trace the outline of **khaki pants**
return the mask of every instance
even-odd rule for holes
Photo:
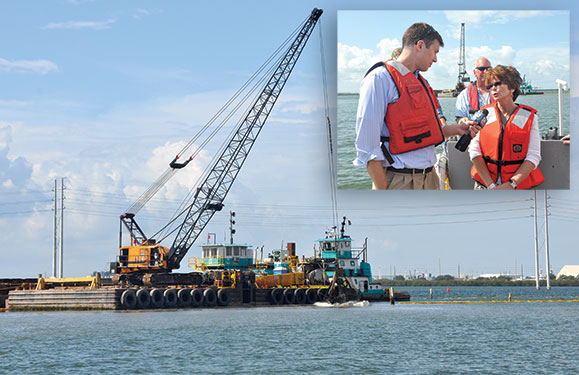
[[[439,190],[439,178],[434,168],[431,171],[425,174],[421,173],[416,173],[412,174],[395,172],[385,169],[386,176],[388,184],[388,190]]]

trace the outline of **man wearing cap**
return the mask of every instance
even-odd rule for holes
[[[420,73],[428,70],[437,60],[437,53],[444,44],[441,36],[433,27],[425,23],[415,23],[406,30],[403,36],[403,50],[398,59],[377,63],[367,72],[361,84],[356,123],[356,144],[357,156],[353,163],[359,167],[366,167],[373,184],[373,189],[438,189],[439,181],[433,166],[436,162],[435,145],[440,144],[447,137],[469,133],[474,137],[480,128],[466,123],[444,126],[437,113],[435,93]]]
[[[468,85],[457,97],[455,114],[457,123],[464,122],[469,119],[472,120],[474,113],[487,104],[494,102],[485,83],[486,71],[492,67],[490,62],[486,57],[481,57],[476,60],[473,72],[476,78],[475,82]]]

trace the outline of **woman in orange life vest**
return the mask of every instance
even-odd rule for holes
[[[487,87],[496,102],[482,107],[488,109],[487,123],[471,143],[469,149],[469,154],[473,164],[471,175],[475,181],[475,189],[495,189],[499,190],[528,189],[538,185],[544,181],[544,177],[537,167],[541,159],[540,150],[540,137],[538,129],[537,111],[530,107],[514,102],[520,92],[519,88],[522,81],[520,74],[514,67],[498,65],[487,71],[486,78]]]

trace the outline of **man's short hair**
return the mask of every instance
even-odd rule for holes
[[[419,40],[423,40],[427,48],[430,47],[434,40],[438,40],[442,48],[445,45],[441,36],[433,27],[426,23],[420,22],[422,23],[415,23],[408,28],[405,32],[402,39],[404,47],[408,46],[412,46],[418,43]]]

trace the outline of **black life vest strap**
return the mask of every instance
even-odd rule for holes
[[[491,158],[487,156],[484,156],[483,159],[488,163],[494,164],[498,166],[502,166],[515,165],[521,164],[525,161],[523,160],[496,160]]]
[[[365,74],[364,77],[366,77],[370,72],[379,67],[382,66],[386,67],[385,63],[382,61],[380,62],[378,62],[371,67]]]
[[[392,165],[394,164],[394,160],[389,152],[386,147],[384,142],[389,142],[389,137],[383,136],[380,137],[381,145],[381,149],[387,161]]]
[[[431,136],[431,132],[429,131],[410,137],[404,137],[404,143],[414,143],[419,144],[422,142],[423,138],[426,138]]]

